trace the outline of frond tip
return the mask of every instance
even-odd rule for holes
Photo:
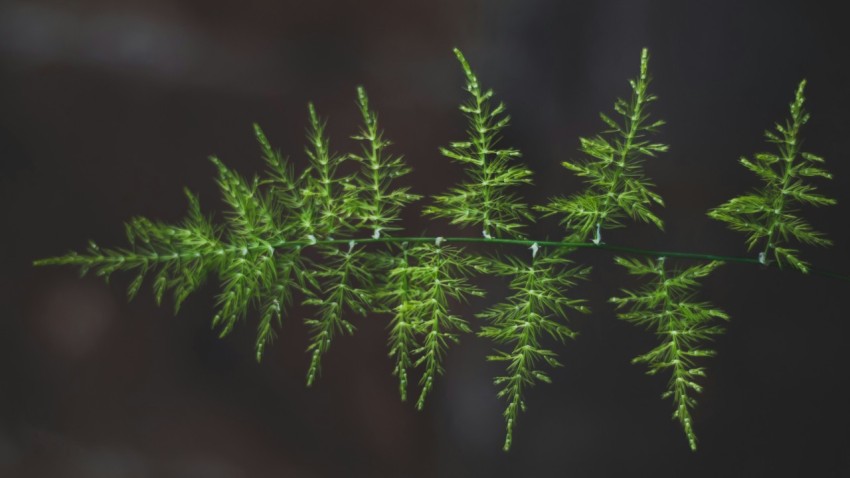
[[[698,280],[707,276],[719,266],[720,262],[711,262],[672,272],[666,271],[664,258],[648,262],[635,259],[615,258],[616,262],[626,268],[631,275],[649,276],[650,282],[638,291],[623,290],[624,296],[609,299],[618,309],[627,308],[627,312],[618,313],[620,319],[652,329],[661,340],[661,344],[647,353],[635,358],[632,363],[645,363],[649,367],[648,374],[653,375],[661,371],[671,372],[667,390],[661,398],[673,397],[675,408],[673,418],[680,421],[692,451],[697,449],[697,441],[692,422],[691,410],[697,403],[692,394],[702,392],[702,386],[697,383],[697,379],[705,376],[705,368],[696,364],[697,359],[713,356],[715,351],[705,348],[706,343],[724,330],[713,323],[716,319],[729,320],[727,314],[708,303],[694,301],[694,289],[699,286]]]

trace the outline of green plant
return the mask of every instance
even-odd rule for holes
[[[538,382],[551,382],[545,368],[561,365],[550,343],[576,338],[567,316],[589,312],[584,300],[567,294],[572,287],[589,277],[591,270],[571,256],[579,248],[621,253],[614,261],[647,281],[641,288],[611,299],[623,320],[653,329],[661,344],[633,360],[649,366],[649,373],[670,372],[667,396],[674,398],[675,412],[693,449],[697,448],[691,414],[705,369],[702,360],[714,354],[706,344],[723,330],[716,323],[729,317],[711,304],[694,299],[699,281],[724,262],[768,265],[766,255],[772,252],[779,267],[787,262],[801,272],[814,271],[784,244],[790,238],[822,246],[830,243],[800,218],[796,204],[829,205],[835,201],[816,194],[801,178],[828,175],[819,157],[799,151],[799,130],[809,117],[803,110],[803,82],[791,107],[791,119],[767,137],[779,146],[779,155],[762,154],[741,163],[764,180],[765,186],[752,194],[733,199],[708,214],[749,234],[748,247],[764,244],[758,259],[687,252],[662,252],[609,244],[602,241],[602,231],[626,226],[629,219],[664,226],[653,207],[664,204],[641,165],[668,147],[650,138],[664,123],[650,118],[648,108],[656,98],[649,90],[648,53],[643,49],[638,77],[631,81],[630,99],[615,102],[616,118],[600,115],[607,130],[579,142],[584,159],[562,163],[585,181],[585,189],[534,207],[525,203],[515,188],[532,183],[532,172],[521,164],[519,151],[499,145],[509,119],[502,103],[494,103],[492,90],[484,89],[462,54],[455,50],[465,76],[469,100],[460,108],[468,120],[468,138],[440,149],[443,156],[464,166],[467,180],[430,199],[423,213],[463,228],[480,228],[481,233],[466,237],[400,236],[399,220],[405,206],[422,198],[396,183],[411,171],[402,158],[388,153],[389,147],[363,88],[357,88],[357,103],[364,124],[354,137],[363,147],[355,154],[333,154],[323,121],[310,103],[306,168],[299,172],[272,147],[259,126],[254,127],[268,173],[248,181],[212,157],[227,211],[220,225],[203,214],[197,198],[187,191],[190,213],[176,226],[134,217],[126,225],[128,248],[101,248],[92,242],[86,252],[36,261],[36,265],[74,265],[108,279],[116,271],[137,271],[127,293],[135,297],[145,277],[152,274],[154,297],[160,304],[167,289],[173,293],[175,309],[212,274],[222,283],[213,324],[224,337],[255,308],[258,316],[256,356],[259,361],[282,322],[283,314],[298,298],[316,312],[304,321],[310,332],[308,386],[321,374],[321,361],[338,335],[356,331],[350,315],[382,314],[389,315],[389,351],[402,400],[406,400],[412,372],[421,370],[416,407],[421,409],[442,369],[448,347],[474,328],[453,310],[458,302],[485,294],[474,282],[477,275],[504,277],[511,293],[475,316],[482,323],[475,333],[493,342],[497,350],[488,359],[504,363],[506,371],[494,380],[506,404],[506,450],[510,448],[526,390]],[[556,215],[567,232],[563,241],[532,240],[522,232],[536,218]],[[466,247],[470,244],[527,247],[529,252],[521,255],[481,254]],[[678,258],[698,262],[684,269],[669,268],[667,262]]]

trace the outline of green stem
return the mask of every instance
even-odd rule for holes
[[[606,243],[549,241],[526,239],[467,237],[382,237],[377,239],[373,238],[351,239],[336,239],[287,241],[258,246],[266,248],[304,247],[335,244],[348,244],[353,241],[357,244],[421,243],[435,243],[439,238],[441,243],[457,243],[513,245],[530,247],[536,244],[540,247],[550,247],[599,250],[618,253],[654,257],[664,257],[757,265],[764,266],[757,258],[729,256],[707,253],[695,252],[663,251],[623,246]],[[35,266],[90,263],[91,257],[81,255],[74,257],[56,257],[33,261]],[[850,283],[850,276],[812,267],[808,270],[814,274]],[[104,256],[96,257],[102,262],[120,262],[127,259],[119,256]],[[173,260],[172,256],[149,256],[151,262]],[[220,249],[222,253],[242,248],[232,246]],[[801,272],[796,269],[779,269]]]

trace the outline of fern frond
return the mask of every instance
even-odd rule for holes
[[[64,256],[37,261],[36,265],[71,265],[79,267],[81,274],[85,275],[91,271],[108,282],[112,274],[117,271],[139,270],[127,289],[128,298],[132,300],[140,290],[144,277],[150,273],[155,273],[153,288],[155,299],[159,305],[166,290],[171,289],[175,296],[175,313],[184,299],[202,283],[209,272],[218,269],[222,262],[223,248],[219,231],[201,214],[198,199],[186,189],[189,205],[189,212],[186,219],[178,226],[167,225],[140,217],[131,219],[124,227],[130,248],[104,249],[91,240],[85,255],[73,252]]]
[[[469,278],[480,263],[476,257],[464,254],[462,250],[455,247],[437,244],[421,244],[411,250],[409,256],[416,259],[416,266],[408,266],[411,289],[417,292],[413,300],[409,302],[410,320],[416,327],[416,333],[422,344],[412,352],[417,358],[414,363],[415,367],[423,366],[423,371],[420,381],[421,390],[415,407],[421,410],[436,378],[444,372],[442,361],[450,344],[459,342],[458,334],[471,332],[466,320],[451,312],[451,302],[464,301],[471,297],[480,297],[484,295],[483,291],[469,282]]]
[[[509,449],[527,390],[539,382],[550,382],[549,368],[561,365],[552,344],[576,336],[566,320],[575,312],[588,312],[582,300],[569,297],[566,293],[591,270],[566,258],[569,251],[582,249],[661,258],[657,260],[617,258],[631,274],[650,278],[648,285],[613,299],[621,319],[654,330],[662,343],[633,361],[647,364],[650,374],[671,373],[665,396],[674,399],[675,413],[693,449],[697,446],[691,416],[705,371],[699,359],[715,354],[706,344],[723,331],[715,322],[729,319],[724,312],[694,298],[700,281],[720,264],[714,261],[679,271],[666,271],[663,256],[753,264],[755,259],[691,252],[663,252],[602,243],[602,232],[632,220],[664,226],[653,208],[664,203],[643,171],[644,161],[668,149],[650,138],[664,122],[649,119],[648,106],[657,98],[649,92],[648,53],[643,50],[639,76],[631,81],[631,98],[615,102],[616,117],[600,116],[608,129],[579,143],[583,159],[562,163],[586,182],[584,190],[536,208],[547,215],[559,215],[569,237],[565,242],[524,239],[522,229],[535,218],[516,190],[531,183],[531,172],[518,162],[519,151],[499,145],[509,119],[502,103],[494,103],[492,90],[484,90],[463,55],[455,49],[466,79],[467,101],[460,107],[468,122],[467,139],[440,149],[443,156],[465,167],[466,180],[438,196],[424,210],[425,215],[449,220],[454,226],[482,228],[471,237],[405,236],[399,232],[403,208],[420,197],[394,181],[411,173],[402,156],[393,156],[363,87],[357,89],[357,103],[363,123],[353,138],[360,144],[357,153],[334,154],[324,125],[312,104],[308,105],[307,166],[297,169],[274,148],[258,124],[253,127],[267,174],[247,179],[212,157],[226,209],[219,226],[202,213],[198,199],[187,191],[190,211],[176,226],[134,217],[125,226],[129,246],[106,250],[91,242],[86,252],[36,261],[36,265],[69,264],[107,279],[116,271],[134,271],[127,293],[132,300],[149,276],[157,305],[170,290],[176,310],[212,274],[220,281],[214,325],[223,337],[255,312],[258,321],[254,346],[258,362],[276,336],[288,308],[297,301],[314,308],[305,322],[309,329],[307,385],[314,383],[321,371],[321,362],[336,337],[355,332],[354,315],[388,314],[388,351],[402,401],[407,399],[409,379],[417,367],[421,372],[416,407],[421,410],[443,368],[449,347],[473,327],[455,311],[458,303],[485,294],[472,280],[477,273],[509,278],[510,295],[476,316],[485,322],[478,335],[494,342],[497,351],[488,359],[505,363],[505,371],[494,379],[505,402],[505,450]],[[798,214],[797,206],[835,204],[807,182],[812,177],[831,178],[820,157],[800,150],[799,131],[809,118],[803,110],[803,81],[791,106],[791,119],[765,134],[768,141],[777,145],[778,153],[761,153],[740,163],[759,177],[764,185],[709,212],[711,216],[746,234],[749,248],[762,248],[761,263],[772,253],[775,261],[804,272],[809,270],[790,241],[823,246],[831,242]],[[458,246],[463,244],[531,248],[531,261],[509,256],[484,258]],[[849,277],[824,273],[845,281]]]
[[[559,215],[571,241],[581,242],[591,238],[595,244],[602,243],[602,230],[622,227],[626,218],[655,225],[663,230],[663,222],[651,209],[653,205],[663,206],[663,199],[653,191],[654,186],[644,173],[643,166],[644,161],[668,150],[667,145],[650,141],[649,136],[657,132],[664,121],[649,119],[648,106],[658,98],[647,90],[651,80],[648,70],[649,55],[647,49],[642,50],[639,76],[630,81],[632,93],[629,101],[618,99],[614,107],[615,111],[622,118],[618,121],[604,114],[599,116],[609,128],[593,138],[580,138],[580,151],[587,157],[579,160],[562,162],[563,166],[583,178],[587,186],[585,190],[565,198],[556,198],[546,205],[537,208],[547,215]]]
[[[466,89],[471,98],[460,108],[468,120],[468,140],[451,143],[449,147],[439,149],[442,155],[456,162],[464,164],[467,179],[446,193],[433,198],[435,203],[425,208],[424,213],[431,216],[450,219],[451,223],[462,227],[481,226],[483,237],[521,237],[521,227],[534,219],[527,205],[512,191],[521,184],[531,184],[531,170],[512,162],[522,155],[515,149],[499,149],[501,131],[509,125],[510,117],[504,113],[505,107],[503,103],[492,106],[493,90],[481,90],[478,79],[460,50],[454,49],[455,53],[464,71],[466,78]]]
[[[733,198],[707,213],[711,218],[726,223],[731,229],[747,233],[746,243],[749,250],[760,247],[759,260],[764,264],[771,262],[770,255],[780,267],[788,264],[804,273],[809,271],[809,265],[799,257],[799,251],[785,246],[791,240],[818,246],[828,246],[833,243],[822,233],[817,231],[799,215],[798,207],[802,205],[822,206],[833,205],[837,202],[833,199],[816,193],[816,187],[805,182],[806,178],[817,177],[831,179],[832,175],[822,167],[824,159],[816,155],[801,151],[800,131],[811,117],[804,109],[806,80],[802,80],[797,89],[794,100],[790,103],[790,117],[782,124],[776,123],[774,131],[765,131],[765,137],[768,142],[776,145],[777,153],[757,153],[752,161],[742,157],[740,163],[759,177],[764,184],[754,192]]]
[[[408,203],[420,199],[421,196],[409,193],[409,187],[391,188],[393,181],[413,171],[406,165],[402,157],[386,156],[385,149],[392,143],[385,139],[379,127],[377,114],[369,109],[368,97],[363,87],[357,87],[358,105],[364,123],[360,132],[352,138],[362,142],[362,148],[360,154],[352,154],[350,158],[362,164],[362,174],[357,177],[356,184],[351,186],[358,188],[361,195],[358,210],[359,226],[365,226],[372,230],[372,237],[377,238],[400,229],[396,224],[399,220],[401,211]]]
[[[510,352],[500,351],[495,355],[489,356],[487,360],[507,362],[505,375],[497,377],[494,382],[501,387],[498,397],[506,399],[508,403],[504,413],[506,424],[506,435],[503,448],[507,451],[512,446],[513,430],[520,410],[525,411],[524,390],[538,382],[552,383],[549,375],[539,367],[542,363],[554,367],[560,366],[555,352],[542,344],[541,339],[548,337],[562,343],[577,334],[565,324],[568,310],[584,313],[589,312],[582,299],[571,299],[565,296],[565,291],[587,277],[590,267],[572,267],[572,262],[558,255],[544,256],[536,254],[536,250],[530,264],[515,258],[494,259],[487,264],[486,270],[491,274],[510,277],[510,288],[514,293],[504,301],[477,315],[491,324],[482,328],[478,335],[491,339],[498,344],[511,346]]]
[[[650,282],[638,291],[623,290],[624,296],[609,299],[619,309],[629,310],[618,314],[620,319],[652,329],[661,340],[661,344],[647,353],[635,358],[632,363],[645,363],[649,368],[648,374],[653,375],[661,371],[668,371],[672,374],[662,398],[673,397],[675,409],[673,416],[682,426],[692,450],[696,450],[697,440],[693,428],[691,411],[697,403],[692,394],[702,392],[702,386],[697,383],[698,378],[705,377],[705,368],[696,364],[697,359],[712,356],[716,353],[705,345],[724,330],[714,324],[716,319],[729,320],[727,314],[708,303],[694,301],[695,290],[699,285],[698,280],[707,276],[721,264],[715,261],[672,272],[666,270],[664,258],[647,261],[634,259],[616,258],[616,262],[627,269],[630,274],[650,277]]]
[[[279,257],[275,259],[276,269],[273,280],[266,282],[259,296],[261,316],[257,329],[257,337],[255,343],[256,360],[260,361],[267,345],[271,343],[276,337],[275,327],[280,327],[284,310],[293,302],[293,292],[298,291],[304,292],[308,286],[305,273],[306,265],[299,249],[282,252]]]
[[[343,317],[344,310],[348,310],[365,316],[370,299],[367,289],[372,282],[372,273],[365,267],[362,249],[356,247],[352,240],[350,247],[344,251],[328,248],[322,252],[326,265],[318,265],[318,271],[313,273],[321,285],[321,296],[308,297],[303,304],[319,307],[319,318],[305,320],[305,324],[310,328],[311,336],[307,351],[312,354],[307,374],[307,386],[311,386],[320,373],[322,356],[329,350],[333,337],[340,333],[352,334],[355,330],[354,325]]]
[[[267,201],[274,205],[275,210],[287,218],[291,219],[292,213],[302,207],[304,202],[301,192],[301,185],[296,177],[293,166],[283,157],[279,151],[273,149],[261,127],[255,122],[254,126],[255,137],[260,145],[267,168],[267,178],[259,180],[259,185],[267,189]],[[299,225],[298,221],[291,220],[285,220],[280,223],[280,235],[285,237],[298,236],[297,230]]]
[[[349,232],[355,228],[351,223],[352,216],[356,216],[360,204],[358,190],[350,186],[353,179],[348,176],[338,177],[338,170],[345,161],[347,156],[331,153],[329,139],[325,134],[325,121],[320,119],[313,104],[309,102],[308,107],[309,113],[308,146],[305,150],[311,165],[302,175],[304,186],[302,193],[305,199],[305,209],[303,213],[306,217],[302,221],[308,230],[307,237],[320,238],[333,237],[336,233]]]
[[[388,340],[389,350],[389,355],[393,360],[393,374],[399,379],[399,393],[402,401],[407,401],[407,390],[409,372],[414,366],[414,351],[420,347],[416,332],[421,329],[420,321],[421,317],[414,313],[418,292],[411,284],[414,265],[409,254],[409,246],[407,242],[401,244],[401,255],[385,253],[382,260],[388,263],[388,274],[385,282],[386,287],[378,293],[376,299],[383,304],[381,311],[393,315],[388,326],[390,331]]]
[[[275,251],[272,245],[280,242],[277,214],[258,191],[259,180],[255,178],[250,184],[237,174],[229,169],[215,157],[211,159],[219,171],[218,183],[225,203],[229,206],[230,212],[226,216],[229,247],[222,250],[223,261],[219,274],[222,281],[222,290],[217,299],[219,311],[213,319],[213,326],[221,326],[220,336],[226,336],[233,328],[237,322],[245,318],[252,303],[258,299],[258,293],[270,282],[275,281],[277,269],[273,256]]]

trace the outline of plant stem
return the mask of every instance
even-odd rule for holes
[[[531,247],[535,244],[540,247],[587,249],[644,256],[702,260],[756,265],[784,270],[792,270],[803,273],[796,269],[785,269],[769,264],[762,264],[758,258],[730,256],[698,252],[664,251],[623,246],[607,243],[547,241],[542,240],[474,237],[395,237],[367,238],[358,239],[347,238],[337,239],[285,241],[277,243],[249,245],[248,249],[259,247],[286,248],[355,243],[360,244],[421,243],[433,243],[439,239],[441,243],[458,243],[511,245]],[[810,266],[809,271],[817,275],[850,283],[850,276]],[[65,257],[57,257],[33,261],[36,266],[76,263]],[[101,262],[119,262],[127,259],[117,256],[103,256],[96,257]],[[172,256],[153,255],[146,258],[151,261],[160,261],[173,260]],[[221,252],[232,249],[241,249],[241,247],[222,247]],[[77,257],[80,262],[92,258],[82,255]]]

